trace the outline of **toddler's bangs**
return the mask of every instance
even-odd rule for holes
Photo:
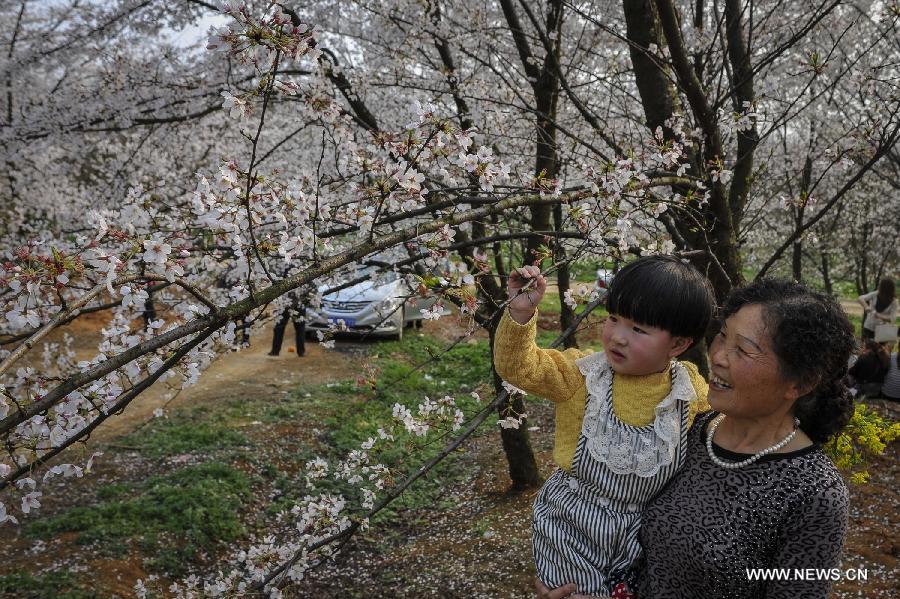
[[[712,317],[714,298],[709,281],[695,268],[671,256],[654,256],[640,259],[627,265],[613,279],[607,295],[607,309],[610,314],[616,314],[643,324],[665,330],[675,336],[689,337],[696,341],[704,335]]]

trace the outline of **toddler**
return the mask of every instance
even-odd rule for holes
[[[556,404],[554,458],[558,467],[538,493],[533,509],[533,550],[539,581],[551,589],[575,582],[579,593],[591,595],[620,595],[632,564],[639,556],[638,533],[642,508],[680,468],[684,459],[686,434],[696,413],[708,410],[707,385],[693,364],[675,359],[704,336],[712,316],[714,299],[708,280],[692,266],[668,255],[641,258],[625,266],[611,281],[606,299],[609,315],[602,328],[603,353],[545,350],[535,345],[537,307],[546,289],[546,282],[536,266],[519,267],[509,278],[510,303],[498,326],[494,348],[495,369],[504,380],[532,394],[548,398]]]

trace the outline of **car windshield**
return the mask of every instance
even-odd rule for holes
[[[393,282],[398,278],[398,274],[390,270],[386,271],[381,270],[380,268],[372,265],[359,265],[356,270],[355,277],[367,276],[379,283]]]

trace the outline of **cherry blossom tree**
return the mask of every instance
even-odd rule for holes
[[[491,331],[504,307],[504,277],[512,266],[536,261],[558,277],[563,310],[561,343],[568,343],[591,300],[568,291],[568,264],[589,255],[602,260],[649,252],[678,252],[705,270],[721,296],[743,279],[745,264],[765,275],[790,251],[798,274],[804,249],[840,227],[840,214],[856,214],[864,224],[872,190],[890,188],[899,130],[897,4],[893,2],[589,1],[412,2],[401,0],[322,2],[124,0],[43,4],[24,0],[0,6],[4,181],[0,214],[2,349],[0,356],[0,521],[12,521],[39,509],[43,479],[82,476],[91,464],[62,463],[66,453],[158,380],[176,390],[193,384],[215,357],[239,345],[238,322],[254,326],[293,289],[351,285],[355,266],[366,262],[396,272],[458,306],[459,317]],[[401,405],[381,432],[337,466],[314,460],[306,466],[310,495],[283,518],[292,534],[267,537],[234,555],[234,568],[205,585],[193,579],[178,588],[186,596],[279,587],[302,573],[434,465],[430,461],[391,487],[390,466],[377,462],[377,449],[401,432],[422,436],[440,427],[455,433],[439,460],[499,408],[502,425],[523,424],[523,404],[509,401],[498,378],[496,397],[467,419],[451,397],[424,401],[416,413]],[[32,358],[50,333],[88,311],[110,314],[95,358],[78,361],[69,347],[45,347],[43,364]],[[513,482],[539,482],[524,427],[502,426]],[[170,33],[218,12],[228,19],[195,48],[174,46]],[[331,475],[358,486],[354,498],[319,493],[315,481]]]

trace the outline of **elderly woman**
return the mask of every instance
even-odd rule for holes
[[[843,381],[854,342],[853,326],[834,300],[798,284],[779,280],[761,280],[732,292],[724,307],[724,324],[709,349],[711,375],[708,399],[713,411],[697,418],[689,434],[685,466],[644,509],[639,540],[645,556],[635,571],[635,592],[639,598],[825,599],[833,576],[819,572],[837,568],[847,529],[848,491],[839,473],[820,445],[847,425],[853,410],[852,397]],[[553,599],[570,596],[576,590],[572,584],[553,590],[538,585],[538,596]]]

